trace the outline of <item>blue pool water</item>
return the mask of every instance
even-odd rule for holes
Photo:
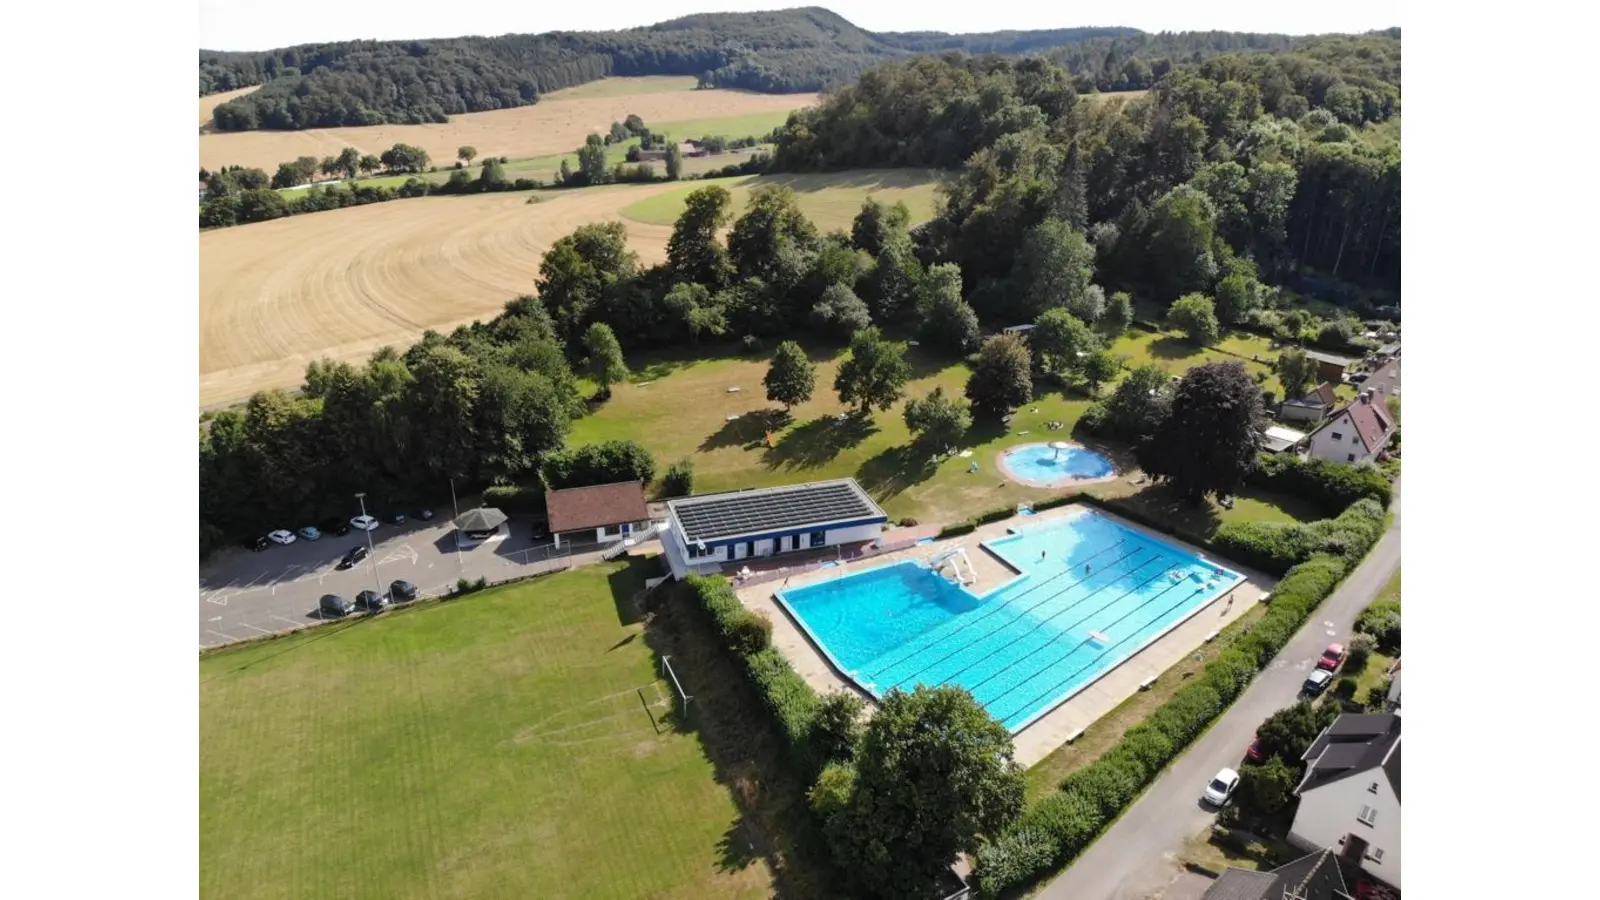
[[[979,597],[917,561],[907,561],[779,593],[779,600],[842,672],[878,698],[895,686],[909,691],[918,684],[955,684],[967,688],[1008,730],[1019,731],[1204,605],[1237,585],[1242,577],[1168,544],[1122,526],[1093,511],[1035,526],[983,544],[1023,574]]]
[[[1003,467],[1016,477],[1032,482],[1050,485],[1081,479],[1101,478],[1113,474],[1114,469],[1110,461],[1098,453],[1076,446],[1058,451],[1045,444],[1031,444],[1014,449],[1003,457]]]

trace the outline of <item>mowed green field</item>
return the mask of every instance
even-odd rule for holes
[[[653,93],[668,93],[694,90],[699,82],[695,76],[634,76],[630,77],[608,77],[573,87],[561,89],[541,96],[541,102],[556,102],[572,100],[584,100]]]
[[[927,170],[894,169],[890,170],[856,170],[840,173],[805,175],[770,175],[708,180],[704,183],[718,184],[729,190],[733,198],[732,211],[735,216],[742,212],[752,191],[765,185],[784,185],[795,191],[801,209],[823,233],[836,228],[848,229],[863,201],[870,196],[886,204],[905,202],[911,212],[911,224],[915,225],[930,220],[935,214],[936,173]],[[672,225],[683,211],[687,194],[704,184],[691,184],[679,191],[662,193],[623,208],[622,216],[650,224]]]
[[[658,677],[640,625],[622,623],[626,599],[643,585],[639,567],[610,562],[458,599],[331,626],[201,658],[201,896],[219,898],[452,898],[456,897],[721,898],[771,896],[771,874],[759,858],[739,867],[723,865],[720,844],[740,817],[695,735],[675,731],[667,720],[675,695]]]
[[[973,455],[930,461],[928,453],[913,451],[903,417],[903,402],[875,415],[866,427],[835,423],[834,417],[844,410],[832,385],[845,353],[838,347],[807,345],[816,370],[814,399],[796,408],[789,422],[776,415],[782,408],[766,400],[762,383],[771,353],[735,355],[664,353],[627,360],[634,371],[629,383],[615,386],[610,400],[574,424],[568,446],[613,439],[637,440],[653,453],[660,469],[683,457],[694,462],[696,493],[779,485],[834,477],[856,477],[893,518],[913,517],[924,523],[950,523],[1025,499],[1040,499],[1062,493],[1062,489],[1028,488],[1006,479],[996,470],[996,456],[1011,446],[1065,437],[1092,401],[1079,394],[1048,390],[1017,411],[1009,425],[979,422],[960,445]],[[1235,358],[1211,350],[1199,351],[1171,336],[1133,332],[1114,343],[1115,352],[1142,361],[1154,360],[1176,374],[1204,361]],[[905,397],[920,397],[941,386],[947,395],[962,396],[970,369],[909,348],[914,378],[906,388]],[[1310,513],[1246,491],[1232,511],[1213,507],[1214,524],[1230,521],[1293,521]],[[1100,494],[1126,496],[1141,492],[1124,479],[1089,488]],[[1124,451],[1107,448],[1125,469],[1133,464]],[[1238,342],[1259,341],[1263,352],[1267,341],[1246,335],[1229,338]],[[1049,421],[1066,422],[1067,431],[1046,430]],[[1202,530],[1210,525],[1198,516],[1186,525]],[[1267,368],[1246,358],[1246,365],[1260,372]],[[967,472],[973,461],[980,465],[977,474]]]

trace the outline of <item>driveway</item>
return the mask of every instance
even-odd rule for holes
[[[1186,840],[1215,820],[1215,814],[1199,806],[1198,795],[1207,781],[1222,767],[1238,767],[1258,725],[1274,712],[1296,701],[1301,683],[1328,642],[1345,638],[1359,613],[1378,596],[1400,565],[1400,484],[1396,482],[1393,506],[1393,525],[1363,561],[1231,707],[1199,740],[1169,767],[1104,835],[1037,896],[1054,900],[1146,900],[1153,886],[1169,882],[1171,869]]]
[[[387,594],[389,584],[397,580],[411,581],[425,597],[446,594],[461,577],[496,582],[571,565],[575,552],[594,551],[594,546],[552,548],[548,541],[534,542],[530,523],[512,520],[507,538],[457,552],[449,519],[442,516],[430,523],[410,522],[398,527],[386,523],[371,533],[374,554],[349,570],[338,570],[337,563],[350,548],[366,544],[366,534],[353,530],[345,536],[326,535],[316,542],[299,539],[289,546],[272,545],[262,552],[230,549],[202,566],[199,587],[199,643],[202,648],[294,629],[319,622],[318,601],[323,594],[337,594],[353,601],[358,592],[369,589]]]

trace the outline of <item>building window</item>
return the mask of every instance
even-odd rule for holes
[[[1379,791],[1379,783],[1375,781],[1369,784],[1368,792],[1375,794]]]
[[[1358,434],[1352,437],[1351,444],[1360,444],[1360,439]]]
[[[1377,812],[1375,808],[1363,805],[1361,811],[1358,815],[1358,821],[1369,826],[1374,826]]]
[[[706,546],[702,544],[697,543],[687,545],[687,554],[689,558],[694,559],[702,558],[711,556],[715,554],[715,549]]]
[[[1372,848],[1367,855],[1373,862],[1381,863],[1384,853],[1384,851],[1380,848]]]
[[[820,547],[825,545],[826,535],[825,531],[810,532],[809,539],[809,547]]]
[[[1355,462],[1356,458],[1355,454],[1347,454],[1347,462]]]
[[[1331,435],[1332,439],[1336,441],[1342,441],[1343,437],[1341,433],[1337,432],[1332,432]]]

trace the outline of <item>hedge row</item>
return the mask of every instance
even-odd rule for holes
[[[1377,500],[1368,498],[1356,501],[1336,518],[1306,523],[1227,523],[1217,530],[1213,543],[1218,553],[1266,572],[1280,573],[1319,554],[1329,554],[1348,560],[1360,557],[1383,530],[1385,521],[1384,509]]]
[[[511,485],[496,485],[485,489],[483,496],[483,506],[495,508],[507,513],[529,513],[542,514],[545,510],[545,494],[543,489]]]
[[[984,897],[992,897],[1054,871],[1076,858],[1103,829],[1245,689],[1253,675],[1271,661],[1381,533],[1381,528],[1366,532],[1366,542],[1355,552],[1341,556],[1319,555],[1291,569],[1274,589],[1266,614],[1239,637],[1195,678],[1140,724],[1128,730],[1117,745],[1089,765],[1066,776],[1057,792],[1029,808],[1010,829],[978,850],[973,879]]]
[[[726,649],[743,664],[787,745],[793,760],[800,768],[807,783],[812,781],[825,761],[813,738],[813,731],[821,703],[820,699],[777,648],[770,646],[771,622],[745,608],[727,581],[720,577],[690,576],[686,583],[721,638]]]
[[[1392,503],[1393,487],[1383,470],[1370,466],[1355,466],[1312,458],[1300,458],[1291,454],[1263,454],[1247,479],[1248,484],[1278,493],[1293,495],[1319,506],[1327,515],[1336,516],[1360,499],[1374,499],[1386,509]]]

